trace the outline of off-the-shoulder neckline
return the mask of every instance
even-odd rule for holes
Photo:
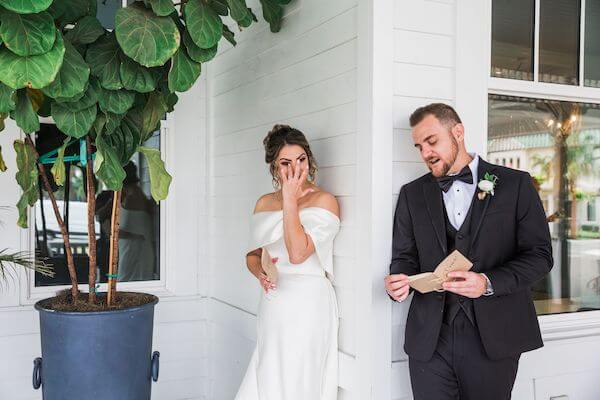
[[[317,209],[322,210],[328,213],[334,217],[339,221],[340,219],[336,214],[329,210],[323,207],[315,206],[311,206],[307,207],[299,208],[299,212],[301,212],[308,209]],[[278,213],[283,212],[283,208],[279,210],[274,210],[258,211],[254,213],[253,212],[253,216],[260,214],[267,213]]]

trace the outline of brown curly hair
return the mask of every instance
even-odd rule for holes
[[[309,182],[315,182],[318,169],[317,164],[305,135],[299,130],[283,124],[275,124],[263,140],[263,144],[265,149],[265,162],[270,165],[270,172],[272,176],[273,184],[275,188],[279,188],[279,179],[277,175],[277,169],[276,160],[282,148],[286,145],[297,145],[303,148],[307,156],[309,165],[308,178]]]

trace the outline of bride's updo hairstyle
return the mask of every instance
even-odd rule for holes
[[[280,187],[280,183],[277,173],[278,166],[276,161],[281,150],[285,145],[297,145],[303,148],[308,158],[309,169],[307,179],[311,182],[315,182],[317,172],[318,168],[305,135],[300,131],[287,125],[277,124],[269,131],[263,142],[265,150],[265,162],[270,165],[270,171],[273,181],[273,185],[276,189]]]

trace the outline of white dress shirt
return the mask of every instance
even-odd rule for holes
[[[479,157],[474,153],[470,153],[468,154],[474,158],[468,165],[473,176],[473,182],[470,184],[459,180],[455,180],[447,192],[442,192],[443,196],[443,200],[449,220],[455,229],[459,230],[463,223],[469,210],[474,195],[476,190],[478,177],[477,172]]]
[[[468,165],[471,171],[473,178],[473,182],[469,183],[458,180],[455,180],[447,192],[442,192],[443,196],[443,200],[449,220],[455,229],[459,230],[463,223],[469,211],[470,206],[477,187],[478,180],[477,169],[478,171],[479,156],[475,153],[468,153],[473,159]],[[483,294],[486,296],[492,295],[494,292],[490,281],[486,274],[481,274],[486,278],[487,284],[486,292]]]

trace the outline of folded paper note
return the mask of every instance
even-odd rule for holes
[[[442,283],[450,280],[447,275],[452,271],[466,271],[470,270],[473,264],[463,255],[458,250],[454,250],[451,254],[446,257],[436,268],[433,272],[427,272],[409,276],[409,286],[422,293],[428,293],[432,291],[444,291]]]
[[[278,277],[278,271],[276,265],[272,262],[272,258],[266,249],[267,248],[262,248],[261,261],[261,265],[263,270],[267,276],[267,278],[271,283],[276,284]]]

